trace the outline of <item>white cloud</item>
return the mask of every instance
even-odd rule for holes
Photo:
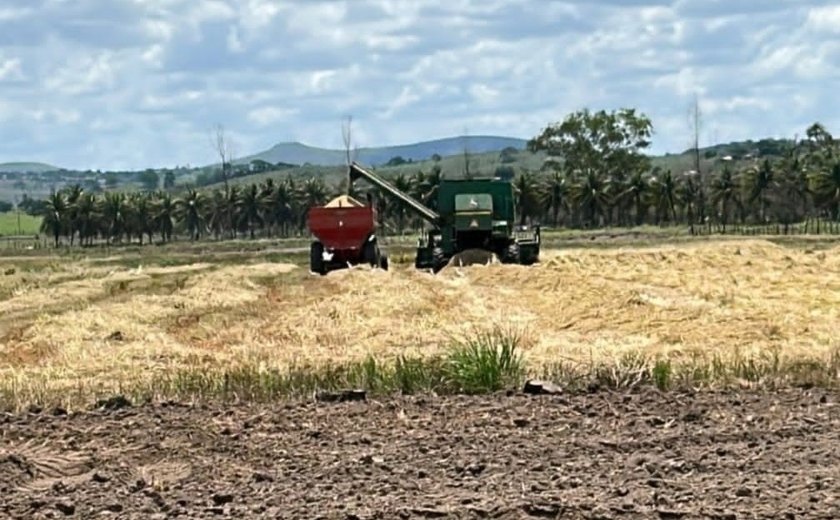
[[[811,9],[808,14],[807,21],[807,27],[813,30],[836,34],[840,33],[840,5],[832,5],[828,6],[823,6]]]
[[[89,57],[84,57],[74,60],[58,70],[51,76],[46,79],[46,89],[66,95],[74,95],[96,93],[113,86],[116,78],[114,67],[114,55],[109,51],[103,51],[95,56]]]
[[[17,21],[21,19],[29,16],[33,13],[33,9],[29,8],[11,7],[0,7],[0,22],[13,21]]]
[[[762,0],[593,1],[465,0],[238,0],[134,0],[123,2],[88,0],[81,2],[44,2],[36,9],[21,1],[0,7],[0,81],[4,89],[0,118],[16,121],[14,136],[0,128],[0,161],[43,155],[39,160],[77,168],[135,168],[215,161],[207,140],[208,129],[219,121],[236,134],[243,156],[283,140],[303,140],[313,145],[341,147],[340,120],[346,113],[355,115],[355,134],[364,145],[392,144],[439,137],[464,131],[529,137],[574,109],[633,106],[653,117],[656,128],[655,151],[681,151],[687,142],[686,111],[694,94],[699,92],[709,128],[720,128],[719,139],[783,133],[816,120],[838,127],[833,88],[840,76],[840,7],[827,1],[769,2]]]
[[[7,81],[15,81],[24,79],[24,75],[22,71],[20,58],[10,58],[8,59],[0,59],[0,83]]]
[[[248,120],[262,127],[272,125],[283,121],[287,121],[291,116],[298,114],[299,111],[295,109],[287,109],[270,106],[264,106],[253,109],[248,112]]]

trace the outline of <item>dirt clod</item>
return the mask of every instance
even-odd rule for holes
[[[359,401],[364,401],[366,398],[366,392],[363,390],[345,390],[338,392],[327,392],[325,391],[317,392],[315,396],[316,400],[322,402],[336,402]]]
[[[116,410],[133,407],[130,400],[124,396],[119,395],[108,398],[99,400],[96,404],[96,407],[105,410]]]
[[[563,393],[563,389],[558,385],[546,381],[534,380],[530,380],[525,383],[523,390],[524,393],[532,395],[553,394],[559,394]]]
[[[234,500],[234,495],[231,493],[216,493],[211,496],[213,503],[217,505],[222,505],[230,503]]]
[[[55,508],[66,516],[71,516],[75,514],[76,508],[74,504],[69,502],[60,501],[55,504]]]
[[[526,418],[516,418],[512,421],[514,425],[519,428],[523,428],[527,426],[531,422]]]

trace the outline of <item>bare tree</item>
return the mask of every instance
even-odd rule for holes
[[[342,137],[345,153],[345,161],[348,169],[347,188],[347,195],[352,197],[354,194],[353,184],[350,180],[350,165],[358,159],[358,144],[353,142],[352,133],[352,115],[345,116],[345,120],[342,124]]]
[[[696,93],[690,117],[690,123],[692,127],[693,137],[692,148],[694,156],[694,169],[700,177],[701,173],[701,169],[699,145],[700,127],[701,127],[699,103]]]
[[[229,182],[228,182],[231,165],[233,158],[233,145],[226,137],[224,127],[220,124],[215,127],[215,135],[214,148],[219,156],[221,161],[222,175],[226,195],[229,195]]]
[[[692,132],[692,145],[694,168],[694,176],[697,180],[697,204],[699,211],[699,219],[701,223],[705,220],[705,196],[706,180],[701,169],[701,159],[699,145],[701,126],[701,116],[697,94],[695,94],[692,108],[690,114],[689,119]]]
[[[230,197],[229,176],[234,153],[233,145],[226,136],[224,127],[219,123],[215,129],[215,136],[214,147],[221,160],[221,168],[225,191],[225,199],[227,206],[225,211],[228,228],[231,232],[232,236],[235,236],[235,230],[233,224],[233,216],[234,208],[231,202]]]
[[[463,144],[464,170],[464,177],[468,179],[471,178],[470,169],[470,157],[468,143],[468,131],[465,127],[464,133]]]
[[[356,158],[351,156],[352,134],[352,115],[345,117],[345,121],[342,125],[342,137],[344,145],[346,158],[346,164],[348,169],[352,162]]]

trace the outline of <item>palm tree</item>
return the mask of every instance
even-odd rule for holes
[[[840,220],[840,160],[831,164],[827,164],[822,168],[812,173],[809,178],[815,201],[818,205],[827,209],[832,220]]]
[[[109,192],[104,195],[102,202],[103,232],[109,243],[116,238],[120,242],[126,226],[127,208],[125,202],[126,198],[124,193],[116,192]]]
[[[519,211],[519,221],[520,225],[525,225],[528,219],[538,215],[540,212],[540,201],[539,186],[532,172],[525,171],[515,180],[514,189],[516,200],[516,205]]]
[[[128,206],[130,210],[129,228],[133,234],[137,234],[141,246],[143,243],[143,234],[147,235],[149,243],[152,243],[154,229],[152,199],[150,193],[133,193],[128,200]]]
[[[586,221],[589,226],[597,227],[600,226],[600,218],[607,218],[607,214],[610,209],[609,187],[608,183],[604,182],[594,170],[589,170],[580,182],[575,185],[572,196],[575,203],[581,210]]]
[[[97,212],[98,204],[96,197],[90,193],[85,192],[80,195],[76,201],[73,214],[74,220],[73,227],[79,232],[79,241],[81,245],[90,245],[96,233],[100,217]]]
[[[554,228],[558,227],[559,218],[559,214],[561,210],[568,212],[569,208],[570,188],[566,178],[560,171],[555,170],[547,178],[541,191],[543,195],[542,200],[543,209],[546,213],[550,212],[552,216],[552,221]]]
[[[646,208],[645,203],[650,187],[649,181],[641,170],[636,170],[630,178],[626,181],[624,189],[620,198],[627,199],[633,203],[635,216],[635,224],[638,226],[644,223]]]
[[[77,204],[83,192],[83,188],[77,183],[64,188],[66,204],[67,204],[67,213],[68,225],[67,232],[69,233],[70,245],[74,245],[74,238],[77,231],[79,231],[77,227],[78,223],[77,214]]]
[[[298,223],[302,231],[306,221],[306,213],[310,207],[324,204],[328,196],[328,188],[321,177],[309,177],[302,185],[299,192],[300,210],[298,214]]]
[[[162,241],[167,242],[171,240],[177,208],[177,202],[172,197],[171,193],[167,192],[160,192],[154,204],[153,214],[154,226],[161,235]]]
[[[255,238],[254,231],[255,225],[263,226],[265,222],[263,215],[263,209],[264,205],[260,190],[256,184],[250,184],[242,193],[236,202],[238,221],[245,226],[249,233],[251,239]]]
[[[663,216],[671,222],[676,222],[677,218],[676,213],[677,184],[670,169],[664,172],[657,167],[654,170],[651,180],[651,196],[656,213],[655,221],[658,226],[662,220]]]
[[[288,181],[284,181],[277,184],[272,191],[266,198],[266,212],[269,217],[270,224],[280,227],[282,236],[287,236],[293,213],[292,205],[294,196]]]
[[[766,159],[758,166],[754,166],[748,169],[744,174],[744,187],[748,194],[747,200],[750,205],[754,204],[756,200],[759,202],[759,215],[762,223],[766,222],[766,215],[770,197],[777,186],[774,169],[768,158]]]
[[[59,244],[59,239],[62,234],[65,233],[68,227],[68,205],[64,193],[53,191],[46,199],[44,205],[43,219],[40,228],[41,232],[50,233],[54,238],[56,248]]]
[[[719,213],[723,231],[725,234],[728,220],[730,202],[736,200],[738,193],[737,189],[738,187],[733,175],[732,171],[727,164],[723,169],[719,175],[712,181],[712,200]]]
[[[212,231],[214,238],[218,240],[224,232],[227,222],[226,218],[227,212],[225,194],[220,190],[216,188],[208,199],[204,199],[203,204],[198,205],[202,211],[201,215],[201,219],[205,222],[207,227]]]
[[[189,189],[185,197],[178,201],[176,213],[178,220],[182,221],[190,235],[190,240],[194,241],[199,239],[202,231],[205,226],[205,222],[203,214],[204,204],[204,199],[203,195],[193,189]]]
[[[685,173],[684,180],[677,188],[677,195],[683,209],[692,234],[694,233],[694,227],[699,213],[698,207],[702,202],[702,192],[698,175],[694,171]]]

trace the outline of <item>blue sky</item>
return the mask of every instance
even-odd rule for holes
[[[701,143],[802,134],[809,123],[820,121],[840,133],[840,113],[836,93],[840,69],[840,3],[835,1],[739,0],[620,1],[616,0],[335,0],[2,0],[0,16],[0,161],[37,160],[71,168],[136,168],[207,164],[215,160],[211,139],[213,126],[223,124],[238,156],[258,152],[278,142],[295,140],[317,146],[341,148],[341,118],[353,114],[355,143],[360,146],[398,144],[461,134],[495,134],[528,138],[576,109],[634,107],[651,117],[656,131],[652,152],[681,151],[690,145],[689,109],[696,92],[703,113]]]

